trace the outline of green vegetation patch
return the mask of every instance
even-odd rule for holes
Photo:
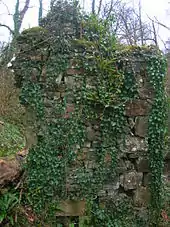
[[[0,129],[0,157],[4,157],[13,155],[14,154],[18,151],[23,148],[24,144],[24,140],[23,136],[19,130],[16,126],[8,123],[4,123],[4,124]]]

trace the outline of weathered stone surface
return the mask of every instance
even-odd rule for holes
[[[139,84],[142,86],[138,86],[138,90],[139,96],[141,99],[146,99],[144,100],[149,99],[153,99],[154,97],[154,91],[148,79],[149,78],[143,77],[142,78],[141,77],[142,83]]]
[[[63,118],[69,119],[73,113],[75,109],[75,108],[74,104],[67,104],[65,112],[65,116],[64,114]]]
[[[130,117],[135,116],[144,116],[148,115],[149,112],[151,107],[149,103],[147,101],[143,100],[134,100],[136,101],[127,102],[126,105],[125,109],[126,111],[126,115]]]
[[[118,164],[116,169],[117,173],[120,173],[118,174],[126,172],[127,168],[127,167],[125,163],[121,158],[118,162]]]
[[[0,186],[2,187],[8,184],[9,183],[13,182],[19,177],[20,173],[21,170],[18,162],[14,159],[15,160],[0,159]]]
[[[64,201],[61,201],[60,204],[61,209],[59,210],[62,210],[58,212],[57,211],[56,216],[83,216],[85,212],[85,206],[86,204],[84,200],[80,201],[68,200]]]
[[[100,145],[98,141],[93,141],[92,144],[92,148],[96,148],[100,146]]]
[[[143,174],[142,173],[138,173],[135,171],[130,171],[132,172],[124,173],[124,174],[120,176],[120,184],[124,189],[126,191],[138,188],[138,185],[139,187],[142,183]]]
[[[88,127],[87,128],[87,139],[90,141],[95,141],[97,137],[97,134],[95,130],[90,126]]]
[[[134,170],[134,165],[131,161],[127,160],[125,162],[126,169],[129,171],[130,170]]]
[[[168,173],[165,174],[167,175],[163,175],[164,183],[168,184],[169,186],[170,180],[170,172]]]
[[[145,186],[145,187],[149,185],[151,177],[151,173],[143,173],[143,186]]]
[[[67,75],[75,75],[78,74],[76,75],[81,74],[83,73],[83,69],[79,69],[71,68],[67,70]]]
[[[122,153],[123,152],[131,154],[135,154],[138,153],[138,155],[140,155],[140,151],[143,155],[147,150],[147,145],[145,140],[141,138],[133,136],[127,136],[125,140],[125,147],[122,143],[121,146]]]
[[[54,103],[53,100],[49,99],[45,97],[44,100],[44,104],[46,108],[48,108],[53,107]]]
[[[149,163],[148,159],[146,158],[140,158],[137,162],[137,170],[140,172],[146,172],[144,173],[150,172]]]
[[[35,112],[31,109],[32,108],[27,107],[25,109],[24,119],[24,123],[25,129],[24,134],[26,142],[26,148],[30,148],[37,143],[36,127],[36,123],[37,121]]]
[[[134,192],[133,200],[134,204],[134,206],[139,207],[146,207],[148,204],[150,198],[149,194],[149,190],[145,187],[141,187],[137,188]]]
[[[84,164],[87,169],[93,169],[97,168],[97,166],[95,162],[96,161],[92,161],[88,160],[89,161],[84,161]]]
[[[120,183],[118,179],[116,179],[114,183],[107,184],[103,186],[102,190],[99,192],[99,196],[103,197],[108,196],[110,197],[108,198],[114,198],[117,194],[117,190],[119,189]]]
[[[85,148],[90,148],[91,146],[91,142],[85,142],[84,145]]]
[[[83,153],[88,153],[89,152],[89,148],[87,147],[83,147],[85,148],[82,148]]]
[[[65,83],[67,86],[67,88],[72,89],[75,85],[75,78],[72,76],[68,76],[66,77],[65,78]]]
[[[170,173],[170,161],[168,159],[165,163],[164,168],[164,172],[166,173]]]
[[[87,153],[83,152],[81,154],[80,152],[77,156],[77,160],[80,161],[85,161],[87,158]]]
[[[138,152],[137,150],[136,152],[128,154],[128,158],[131,159],[135,159],[139,158],[140,154],[139,150]]]
[[[59,92],[55,92],[54,96],[54,100],[56,100],[60,99],[61,93]]]
[[[135,135],[139,136],[140,137],[144,137],[142,138],[146,137],[147,133],[148,125],[148,117],[137,117],[135,125]]]
[[[152,99],[154,97],[154,93],[152,89],[150,88],[142,87],[138,89],[139,95],[140,98],[143,99]]]
[[[170,152],[168,152],[165,156],[165,160],[170,160]]]

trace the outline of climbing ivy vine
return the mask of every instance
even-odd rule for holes
[[[157,226],[160,221],[160,215],[163,203],[162,197],[163,195],[163,188],[162,179],[164,159],[165,144],[165,140],[167,109],[167,102],[164,89],[165,77],[167,65],[164,57],[160,52],[159,56],[154,54],[148,58],[146,56],[147,66],[147,73],[149,77],[150,82],[154,91],[154,100],[152,106],[152,108],[149,119],[148,134],[148,144],[149,160],[151,172],[150,188],[151,194],[151,205],[150,209],[151,215],[150,213],[151,222],[153,226]]]

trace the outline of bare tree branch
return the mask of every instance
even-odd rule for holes
[[[166,25],[159,21],[158,20],[155,16],[156,21],[155,22],[165,28],[169,30],[170,30],[170,27],[166,26]]]
[[[142,9],[140,3],[139,4],[139,9],[136,13],[135,9],[122,2],[118,0],[113,1],[113,5],[110,13],[108,9],[108,8],[105,7],[104,11],[104,17],[107,18],[107,14],[113,14],[115,18],[116,23],[114,23],[113,28],[113,30],[121,41],[129,44],[132,45],[140,44],[143,45],[147,43],[147,39],[149,41],[154,40],[153,33],[154,35],[153,28],[150,23],[146,22],[148,23],[142,21]]]
[[[144,37],[143,32],[142,20],[141,7],[141,0],[139,2],[139,22],[140,26],[141,40],[141,45],[144,45],[144,40],[142,39],[144,39],[143,35]]]
[[[24,17],[26,13],[29,8],[30,2],[30,0],[26,0],[23,8],[19,13],[19,30],[21,27],[21,25],[23,21]]]
[[[154,37],[155,45],[158,46],[157,33],[156,34],[155,24],[153,20],[152,23],[153,31]]]
[[[147,13],[147,17],[152,21],[165,28],[168,30],[170,30],[170,27],[167,26],[161,22],[155,17],[154,16],[155,20],[150,17],[149,16]]]
[[[14,35],[14,32],[8,25],[0,23],[0,27],[4,27],[8,29],[11,34]]]
[[[7,9],[8,15],[11,15],[10,11],[7,5],[4,1],[0,0],[0,4],[1,2],[5,7]]]
[[[102,4],[102,0],[100,0],[99,3],[98,11],[98,15],[99,15],[101,10]]]
[[[108,11],[107,20],[109,18],[113,9],[113,0],[111,0],[110,6]],[[117,0],[117,2],[118,2],[118,1]],[[115,2],[115,4],[116,4],[116,3]]]

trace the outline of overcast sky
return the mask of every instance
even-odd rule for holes
[[[141,0],[143,15],[143,16],[147,21],[147,15],[148,15],[153,18],[154,18],[155,15],[158,19],[158,20],[162,22],[168,26],[170,26],[170,4],[168,4],[168,0]],[[7,14],[13,14],[16,1],[17,0],[4,0],[4,1],[6,5],[6,6],[2,4],[1,2],[0,5],[0,23],[2,23],[6,24],[11,27],[13,26],[12,20],[12,16]],[[39,0],[31,0],[31,7],[27,13],[25,17],[22,29],[28,28],[29,27],[36,26],[38,23],[38,8]],[[9,35],[8,29],[0,27],[0,41],[8,41]],[[166,29],[159,27],[159,35],[165,42],[170,36],[170,32]],[[42,0],[44,1],[43,5],[44,9],[43,13],[45,15],[49,7],[49,4],[50,0]],[[124,1],[129,3],[130,4],[137,5],[139,0],[124,0]],[[84,0],[86,9],[90,8],[91,2],[91,0]],[[160,45],[161,49],[163,49],[163,45],[160,41]],[[22,3],[25,0],[21,0]],[[83,3],[83,0],[79,1]],[[96,2],[98,1],[100,0],[96,0]],[[168,9],[169,7],[169,11],[168,13]],[[8,5],[8,10],[7,7]]]

